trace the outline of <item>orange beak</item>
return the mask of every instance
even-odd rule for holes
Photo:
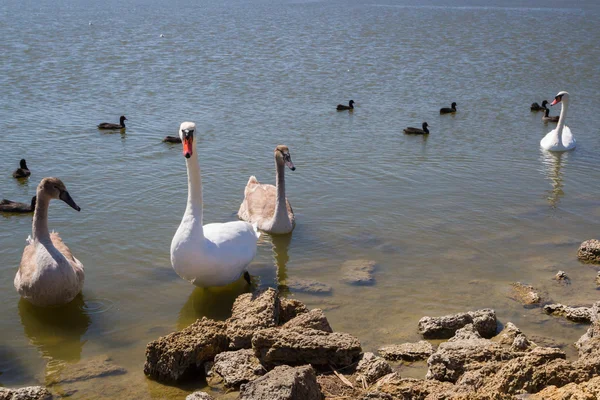
[[[560,102],[561,101],[557,99],[553,99],[555,100],[549,105],[553,106]]]
[[[183,141],[182,139],[183,149],[183,154],[185,158],[189,158],[192,156],[193,152],[192,147],[192,143],[193,139],[190,137],[191,138],[186,138],[184,137]]]

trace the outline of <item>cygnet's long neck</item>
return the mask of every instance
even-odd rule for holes
[[[203,217],[203,206],[201,173],[197,155],[194,147],[192,156],[186,160],[188,179],[188,197],[186,209],[184,215],[184,220],[187,218],[192,218],[194,224],[198,226],[202,231]]]
[[[277,223],[285,222],[289,223],[289,218],[287,210],[286,202],[285,187],[285,163],[278,163],[276,158],[276,204],[273,217],[274,224]]]
[[[33,219],[32,228],[32,237],[34,241],[36,240],[40,242],[51,243],[50,235],[48,228],[48,211],[50,199],[46,194],[38,190],[37,194],[36,203]]]
[[[565,125],[567,111],[568,109],[569,101],[568,96],[564,95],[561,101],[562,104],[561,111],[558,123],[557,130],[558,135],[559,139],[559,143],[562,143],[562,132]]]

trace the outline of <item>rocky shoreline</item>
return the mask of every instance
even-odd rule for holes
[[[500,329],[494,310],[484,309],[438,317],[423,317],[416,327],[425,340],[381,347],[376,355],[362,350],[359,340],[348,333],[334,332],[321,309],[310,310],[300,301],[280,297],[276,290],[270,288],[260,292],[241,294],[234,303],[231,317],[223,322],[202,318],[184,329],[159,338],[147,345],[144,372],[149,378],[166,384],[206,380],[208,389],[187,396],[187,400],[215,398],[224,393],[238,392],[237,398],[243,400],[337,400],[346,399],[369,400],[417,399],[428,400],[454,399],[485,400],[520,399],[600,399],[600,301],[588,307],[569,307],[561,305],[546,305],[543,311],[581,323],[590,323],[591,327],[575,344],[579,354],[578,360],[568,361],[564,352],[557,348],[537,345],[509,321]],[[19,389],[0,388],[0,400],[53,399],[52,394],[44,387],[30,387]],[[427,360],[428,371],[424,379],[403,378],[396,362],[410,363],[418,360]],[[427,340],[447,340],[436,346]]]
[[[310,310],[298,300],[281,297],[277,290],[271,288],[241,295],[234,302],[230,318],[223,322],[202,318],[180,331],[158,338],[147,345],[144,372],[148,378],[169,385],[185,382],[206,382],[207,388],[187,396],[186,400],[205,400],[234,395],[240,400],[395,400],[440,400],[444,399],[487,400],[522,399],[539,400],[570,399],[585,400],[600,399],[600,301],[588,306],[571,306],[551,303],[545,294],[530,285],[517,282],[512,284],[508,297],[527,307],[538,307],[547,314],[581,324],[590,324],[589,329],[574,345],[578,352],[577,360],[568,360],[565,352],[540,341],[536,343],[511,322],[499,323],[493,309],[483,309],[436,317],[423,316],[415,328],[424,339],[414,343],[393,344],[379,348],[378,353],[364,352],[358,338],[346,333],[334,332],[323,311],[317,308]],[[56,385],[127,373],[124,369],[114,365],[108,357],[100,357],[83,366],[77,365],[55,378]],[[66,393],[53,393],[55,388],[51,382],[47,388],[36,386],[17,389],[0,388],[0,400],[50,399],[60,397]],[[372,282],[373,265],[362,262],[347,265],[348,277],[361,273],[358,284],[367,285]],[[600,262],[600,241],[586,241],[580,247],[579,258],[587,262]],[[402,377],[401,365],[426,360],[427,372],[423,379]],[[564,271],[559,271],[554,279],[567,286],[571,282]],[[295,285],[303,289],[308,283],[300,282]]]

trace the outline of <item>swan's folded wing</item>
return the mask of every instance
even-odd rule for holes
[[[70,250],[64,243],[57,232],[52,232],[50,236],[53,244],[63,255],[69,262],[78,263],[80,264],[78,260],[74,257]]]
[[[29,243],[29,244],[25,246],[19,267],[19,269],[16,275],[14,283],[17,290],[24,286],[29,286],[33,278],[37,268],[36,261],[35,247],[34,247],[33,243]]]
[[[248,215],[250,218],[251,222],[257,221],[259,219],[270,219],[274,214],[276,199],[276,190],[275,186],[267,184],[258,184],[253,186],[251,190],[248,191],[245,200]]]

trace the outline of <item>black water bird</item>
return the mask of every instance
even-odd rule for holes
[[[442,108],[440,110],[440,114],[443,114],[454,113],[457,111],[456,106],[457,105],[456,102],[454,102],[451,104],[451,108],[446,108],[448,107]]]
[[[537,102],[531,104],[530,110],[533,111],[537,112],[538,111],[543,111],[547,108],[546,105],[548,102],[547,100],[543,100],[541,107]]]
[[[13,173],[13,177],[18,179],[21,178],[25,178],[30,177],[31,173],[27,166],[26,161],[25,159],[21,159],[20,162],[20,168],[16,169]]]
[[[98,125],[98,129],[113,130],[121,129],[125,129],[126,127],[124,121],[128,119],[124,116],[120,116],[120,122],[119,124],[109,123],[105,122]]]
[[[29,204],[2,199],[0,202],[0,212],[21,213],[27,213],[34,212],[36,203],[36,196],[33,196],[30,204]]]
[[[350,100],[348,106],[342,104],[338,104],[336,109],[339,111],[348,110],[353,110],[354,108],[354,100]]]
[[[556,124],[559,120],[559,116],[549,116],[550,109],[546,108],[544,114],[544,116],[542,116],[542,121],[547,122],[556,122]]]
[[[422,129],[412,127],[408,127],[404,129],[404,133],[407,134],[419,134],[423,135],[425,134],[429,134],[428,126],[427,122],[423,122],[422,127]]]

